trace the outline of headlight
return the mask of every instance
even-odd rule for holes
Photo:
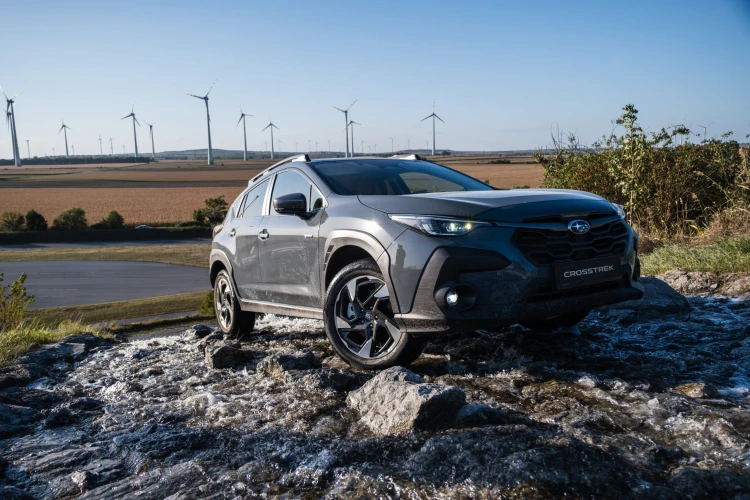
[[[626,218],[626,214],[623,206],[621,205],[612,203],[612,205],[615,209],[619,216],[624,219]]]
[[[388,215],[393,221],[428,235],[439,236],[459,236],[467,234],[477,227],[484,226],[492,226],[488,222],[449,218],[417,215]]]

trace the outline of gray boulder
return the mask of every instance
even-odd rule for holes
[[[507,423],[504,414],[501,410],[494,408],[484,404],[475,403],[467,404],[460,408],[455,417],[456,425],[460,427],[467,427],[482,426],[482,425]]]
[[[223,334],[219,332],[219,333],[214,332],[201,339],[196,345],[199,352],[204,353],[206,352],[208,346],[211,346],[212,344],[216,344],[223,341]]]
[[[196,338],[203,338],[207,336],[213,332],[213,329],[205,325],[201,324],[197,324],[193,326],[187,331],[191,332]]]
[[[246,363],[252,359],[252,355],[250,351],[243,350],[230,345],[220,345],[216,347],[212,346],[208,346],[205,351],[205,360],[209,367],[216,369],[235,367]]]
[[[364,384],[360,389],[350,392],[347,398],[347,405],[360,414],[360,422],[377,435],[381,436],[405,434],[417,429],[438,428],[451,424],[460,408],[465,405],[466,394],[460,388],[423,382],[419,376],[402,367],[393,367],[383,371]]]
[[[680,385],[671,389],[671,392],[677,393],[692,398],[716,398],[720,397],[718,390],[710,384],[698,382],[700,383],[688,383]]]
[[[653,277],[641,277],[641,283],[644,287],[644,295],[641,299],[612,305],[601,308],[604,311],[627,310],[635,310],[641,318],[645,318],[665,314],[677,314],[690,312],[691,308],[686,298],[663,280]]]
[[[322,366],[320,362],[311,351],[302,351],[304,352],[292,354],[276,354],[266,357],[260,361],[256,368],[257,373],[269,377],[277,377],[290,370],[307,370],[320,368]]]

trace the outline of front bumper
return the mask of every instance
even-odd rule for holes
[[[631,244],[627,254],[620,257],[622,275],[619,280],[577,289],[561,291],[555,289],[554,267],[535,267],[518,260],[510,261],[498,252],[487,249],[456,247],[441,247],[435,250],[429,259],[419,281],[410,312],[396,315],[397,322],[411,334],[425,334],[495,327],[582,311],[595,307],[642,298],[643,287],[638,280],[637,257],[635,247]],[[476,291],[476,300],[463,310],[450,309],[441,299],[443,291],[456,286],[461,286]]]

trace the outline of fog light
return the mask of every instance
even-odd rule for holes
[[[454,290],[450,290],[446,293],[445,297],[445,301],[447,305],[451,307],[455,307],[458,303],[459,299],[458,293]]]

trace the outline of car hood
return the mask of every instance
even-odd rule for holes
[[[508,222],[521,222],[528,219],[562,215],[585,215],[591,213],[615,213],[611,203],[596,195],[581,191],[550,189],[517,189],[507,190],[433,193],[391,196],[359,196],[360,203],[373,209],[391,214],[414,214],[472,218]]]

